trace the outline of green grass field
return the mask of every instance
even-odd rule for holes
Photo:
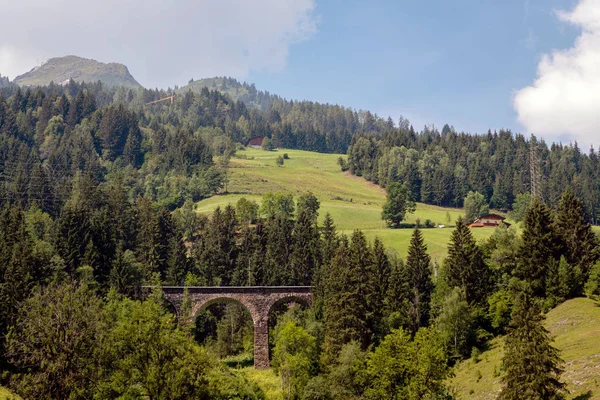
[[[22,399],[20,397],[13,394],[12,392],[5,388],[1,386],[0,387],[0,400],[18,400]]]
[[[338,229],[345,233],[350,233],[355,229],[362,229],[371,241],[378,235],[388,248],[396,250],[401,257],[405,257],[412,232],[410,229],[389,229],[381,219],[381,210],[386,198],[385,190],[365,179],[341,172],[337,162],[340,154],[325,154],[296,150],[279,150],[268,152],[258,149],[248,149],[237,153],[241,158],[232,158],[229,173],[228,194],[218,195],[197,203],[197,211],[201,213],[210,213],[218,206],[224,207],[229,203],[235,203],[241,197],[260,202],[263,194],[269,191],[279,191],[298,195],[310,191],[318,197],[321,203],[320,216],[321,222],[327,212],[331,214]],[[464,212],[460,209],[440,207],[418,203],[416,212],[407,216],[407,222],[414,223],[418,218],[423,224],[427,219],[446,228],[423,229],[425,241],[432,259],[441,261],[447,253],[446,249],[452,230],[448,225],[453,225],[455,220]],[[488,238],[494,230],[491,228],[473,229],[473,233],[478,240]],[[280,167],[276,165],[276,158],[286,152],[290,158]]]
[[[579,298],[567,301],[548,313],[545,325],[555,339],[554,346],[561,350],[561,356],[565,362],[562,380],[567,383],[569,393],[568,399],[600,399],[600,331],[600,303],[586,298]],[[490,350],[482,353],[478,364],[471,360],[467,360],[458,365],[455,371],[456,375],[450,382],[451,386],[455,389],[458,399],[495,399],[501,387],[501,361],[503,354],[503,341],[501,337],[492,341]]]

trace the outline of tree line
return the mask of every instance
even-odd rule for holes
[[[420,132],[415,132],[405,119],[401,119],[397,127],[393,127],[380,134],[354,135],[349,147],[347,160],[341,159],[340,164],[343,169],[385,187],[395,182],[403,183],[409,190],[413,201],[444,206],[460,207],[469,192],[479,192],[492,208],[509,211],[513,209],[519,196],[531,192],[532,186],[536,188],[535,194],[553,207],[557,206],[564,189],[568,188],[582,200],[585,206],[587,218],[595,224],[600,210],[599,161],[598,155],[592,147],[587,154],[581,151],[576,142],[568,145],[555,144],[549,145],[533,136],[528,139],[523,135],[504,130],[496,131],[481,135],[460,133],[445,125],[441,132],[434,128],[426,128]]]

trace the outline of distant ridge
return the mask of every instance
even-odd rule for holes
[[[108,87],[121,86],[133,88],[142,87],[129,72],[125,65],[117,63],[103,63],[95,60],[74,56],[64,56],[50,59],[41,65],[34,68],[30,71],[15,78],[14,82],[21,86],[43,86],[52,83],[65,85],[71,79],[77,82],[95,82],[100,81]]]
[[[177,94],[184,94],[189,91],[199,93],[204,88],[211,90],[216,90],[227,95],[235,101],[241,101],[249,107],[265,111],[276,100],[281,98],[266,91],[258,91],[254,84],[242,83],[235,79],[230,77],[214,77],[212,78],[205,78],[194,80],[190,80],[188,84],[176,90]]]

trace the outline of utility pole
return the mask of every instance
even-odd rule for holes
[[[529,158],[530,170],[531,192],[532,199],[537,197],[543,201],[542,197],[541,186],[541,175],[540,160],[538,152],[538,144],[534,137],[531,138],[530,145]]]

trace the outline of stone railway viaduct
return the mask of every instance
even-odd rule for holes
[[[195,318],[198,312],[214,303],[223,302],[236,302],[241,304],[249,311],[254,323],[254,366],[258,369],[270,368],[268,341],[268,320],[271,309],[277,304],[295,301],[306,306],[311,306],[312,302],[311,286],[270,286],[226,287],[178,287],[168,286],[162,288],[165,297],[174,307],[179,318],[186,290],[192,305],[192,317]]]

